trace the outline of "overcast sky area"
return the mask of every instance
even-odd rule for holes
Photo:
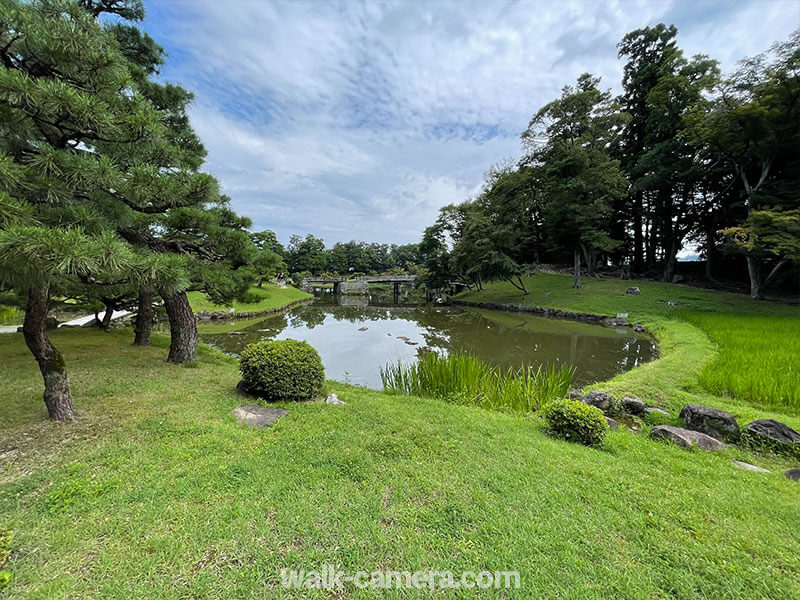
[[[284,243],[292,233],[320,235],[328,244],[355,239],[393,243],[417,242],[442,205],[466,200],[478,193],[486,168],[504,159],[520,157],[519,137],[534,112],[585,71],[602,76],[603,85],[619,91],[622,68],[615,45],[630,30],[662,22],[678,26],[678,43],[688,56],[703,52],[719,60],[727,73],[740,58],[759,53],[800,27],[800,0],[720,0],[539,2],[471,1],[346,2],[241,0],[145,0],[147,15],[144,27],[170,54],[162,76],[195,92],[191,120],[209,152],[205,169],[217,176],[237,211],[252,218],[255,230],[272,229]]]

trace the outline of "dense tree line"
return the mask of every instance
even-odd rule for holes
[[[286,249],[275,240],[272,249],[282,257],[281,269],[295,275],[304,274],[319,275],[324,274],[337,275],[395,273],[415,273],[420,263],[419,244],[407,244],[403,245],[379,243],[369,243],[361,241],[337,242],[330,248],[326,248],[325,241],[309,233],[305,238],[293,234]],[[265,232],[274,240],[274,232]]]
[[[601,88],[599,78],[584,73],[575,84],[564,87],[561,96],[538,110],[521,136],[523,155],[519,162],[490,168],[478,198],[442,208],[436,222],[426,229],[420,246],[423,278],[430,287],[443,287],[454,282],[480,287],[488,280],[507,279],[526,293],[522,275],[541,263],[572,263],[578,288],[582,269],[590,273],[603,266],[615,266],[632,275],[673,280],[679,251],[688,243],[699,248],[706,262],[705,278],[713,281],[719,257],[737,257],[755,299],[800,260],[800,33],[757,57],[742,61],[737,71],[723,78],[716,61],[703,55],[686,58],[676,43],[677,28],[661,24],[628,33],[619,44],[619,58],[624,60],[622,94],[616,97]]]

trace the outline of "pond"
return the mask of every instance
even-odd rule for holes
[[[231,354],[238,354],[247,344],[266,339],[294,339],[306,341],[318,350],[325,366],[326,378],[381,389],[380,368],[389,362],[416,360],[420,353],[433,350],[442,353],[469,352],[491,363],[503,366],[569,364],[576,368],[575,384],[582,385],[606,379],[655,358],[657,349],[651,338],[633,331],[530,315],[452,306],[385,304],[379,297],[343,297],[337,302],[332,294],[320,291],[314,303],[299,306],[284,313],[245,321],[201,322],[198,327],[201,340]]]

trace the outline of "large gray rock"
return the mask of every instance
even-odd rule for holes
[[[711,451],[721,450],[725,446],[719,440],[700,432],[667,425],[660,425],[652,428],[648,437],[655,439],[665,439],[683,448],[689,448],[695,446],[702,450]]]
[[[607,393],[595,391],[592,391],[580,398],[580,401],[586,404],[597,407],[604,412],[608,411],[612,405],[612,396]]]
[[[239,423],[254,427],[266,427],[270,426],[283,416],[289,412],[281,408],[250,405],[237,406],[232,412]]]
[[[800,468],[795,468],[788,470],[785,472],[785,476],[794,481],[800,482]]]
[[[772,419],[760,419],[752,422],[745,426],[744,433],[753,441],[773,446],[780,450],[795,451],[800,451],[800,433],[794,430],[783,423]]]
[[[622,398],[621,403],[623,410],[628,413],[632,415],[643,415],[645,410],[645,405],[643,401],[639,399],[634,397],[629,397],[627,396]]]
[[[665,417],[669,417],[670,413],[664,409],[657,407],[646,407],[644,410],[644,414],[647,415],[654,413],[661,415]]]
[[[737,441],[740,435],[740,428],[734,416],[727,412],[710,407],[694,404],[688,404],[680,411],[680,416],[685,423],[687,428],[707,434],[721,441]]]

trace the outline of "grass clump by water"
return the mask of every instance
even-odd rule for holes
[[[558,368],[551,366],[528,367],[504,370],[497,366],[490,365],[470,354],[454,354],[445,356],[432,352],[423,355],[416,363],[406,364],[401,361],[389,364],[380,370],[384,390],[388,392],[431,397],[459,403],[472,404],[484,407],[525,413],[541,409],[546,403],[566,396],[574,375],[574,368],[564,365]]]

